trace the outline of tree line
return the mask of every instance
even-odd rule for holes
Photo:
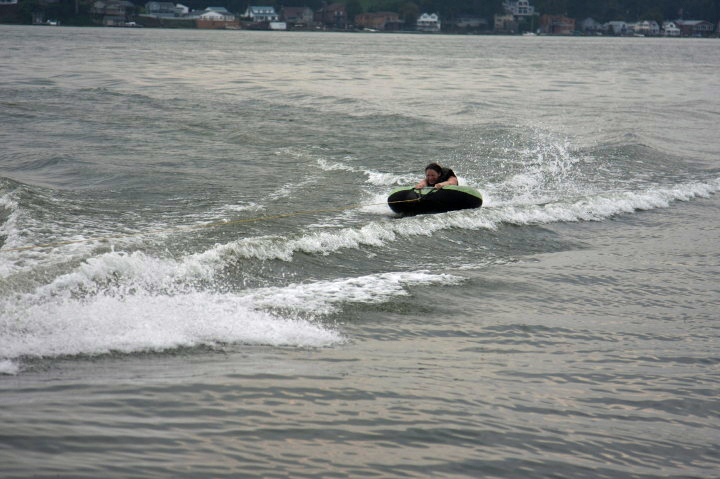
[[[602,23],[615,20],[631,22],[642,20],[656,20],[693,19],[706,20],[716,24],[720,19],[720,0],[529,0],[537,13],[563,15],[580,20],[590,17]],[[503,0],[339,0],[339,4],[345,2],[349,23],[357,13],[386,11],[398,13],[406,23],[413,24],[421,12],[437,13],[445,23],[463,16],[471,16],[491,19],[493,15],[503,12]],[[316,11],[324,6],[334,2],[330,0],[173,0],[196,10],[201,10],[208,6],[225,6],[230,12],[243,13],[249,5],[274,6],[278,12],[282,7],[308,7]],[[87,15],[95,0],[63,0],[49,4],[40,0],[19,0],[20,10],[28,14],[38,8],[55,10],[55,17],[80,20],[83,14]],[[148,0],[132,0],[140,10]]]
[[[720,0],[530,0],[530,4],[535,7],[535,11],[540,14],[558,14],[581,20],[590,16],[601,23],[615,20],[631,22],[642,20],[652,20],[697,19],[710,21],[716,24],[720,18]],[[407,12],[436,13],[443,19],[453,19],[463,16],[474,16],[488,18],[503,11],[503,0],[345,0],[350,19],[353,13],[387,11],[403,14]],[[315,10],[332,1],[314,0],[271,0],[263,3],[277,7],[284,6],[307,6]],[[248,3],[241,0],[227,0],[241,5]]]

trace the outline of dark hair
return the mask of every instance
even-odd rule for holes
[[[426,166],[426,167],[424,171],[426,171],[429,169],[435,170],[438,174],[442,174],[443,172],[443,168],[438,164],[434,162]]]

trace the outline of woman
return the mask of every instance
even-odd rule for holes
[[[430,163],[425,169],[425,178],[418,183],[415,187],[417,189],[427,187],[435,187],[437,190],[449,185],[458,185],[458,181],[456,176],[452,169],[442,167],[436,163]]]

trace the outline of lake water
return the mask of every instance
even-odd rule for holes
[[[514,37],[69,28],[0,26],[0,461],[3,478],[277,478],[402,477],[429,478],[720,478],[720,221],[720,45],[717,40],[687,39]],[[480,190],[486,202],[481,209],[403,218],[395,217],[384,201],[392,188],[415,183],[431,160],[452,167],[462,183]]]

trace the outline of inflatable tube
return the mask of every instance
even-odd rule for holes
[[[482,205],[482,195],[471,187],[450,185],[438,190],[430,187],[419,189],[411,187],[398,188],[392,191],[388,198],[388,204],[393,211],[402,215],[431,214],[464,209],[477,208]]]

